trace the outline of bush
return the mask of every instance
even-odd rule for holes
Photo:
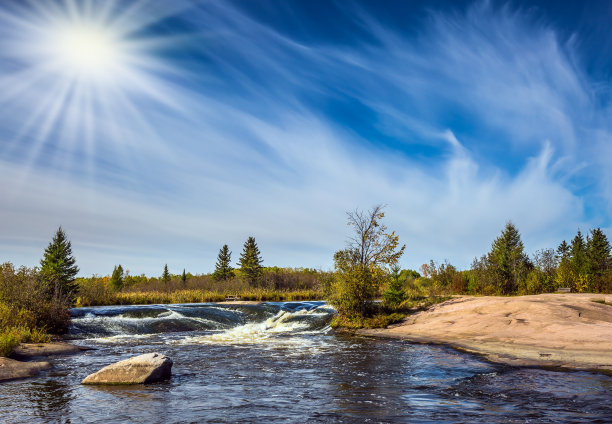
[[[0,356],[9,356],[13,349],[22,342],[47,342],[49,339],[43,327],[37,327],[37,320],[33,312],[24,309],[20,309],[0,301]]]
[[[11,263],[0,264],[0,302],[10,306],[15,314],[20,314],[18,325],[25,325],[29,328],[36,328],[43,329],[51,333],[60,334],[66,331],[70,318],[68,311],[71,304],[71,298],[60,291],[54,289],[54,286],[46,282],[40,275],[37,270],[22,267],[16,270]]]

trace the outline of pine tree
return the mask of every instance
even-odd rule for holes
[[[564,239],[560,244],[557,249],[557,257],[560,262],[563,258],[567,259],[569,258],[570,247]]]
[[[557,254],[558,266],[556,270],[555,277],[555,288],[566,287],[571,287],[575,278],[572,267],[570,263],[570,247],[564,239],[557,249]]]
[[[162,277],[161,277],[164,282],[165,283],[167,284],[169,282],[171,278],[169,273],[167,264],[165,264],[163,272]]]
[[[600,228],[591,230],[591,236],[588,238],[586,248],[586,255],[589,269],[592,275],[594,287],[596,291],[603,291],[605,288],[605,280],[606,272],[609,271],[612,266],[610,252],[611,254],[611,246],[606,236]]]
[[[182,274],[181,279],[183,283],[183,285],[185,285],[187,280],[187,275],[185,269],[184,269]]]
[[[577,233],[572,241],[570,251],[570,262],[573,272],[576,276],[585,275],[589,274],[586,244],[583,236],[579,228]]]
[[[263,271],[261,266],[262,260],[259,250],[254,237],[250,236],[245,243],[238,265],[239,265],[242,273],[244,275],[251,286],[257,286],[261,277]]]
[[[71,244],[61,226],[60,226],[52,240],[45,250],[44,255],[40,263],[41,267],[41,277],[50,284],[51,291],[53,291],[52,295],[56,297],[65,297],[73,304],[78,286],[75,283],[75,277],[79,270],[72,255]]]
[[[227,243],[219,250],[218,258],[216,263],[215,270],[212,275],[212,278],[217,281],[222,280],[226,280],[230,279],[234,277],[234,273],[233,268],[231,265],[231,253],[232,253],[229,249]]]
[[[497,289],[499,293],[506,294],[515,293],[519,285],[526,277],[528,272],[533,266],[524,251],[524,247],[519,233],[515,226],[511,222],[507,222],[502,234],[493,242],[491,251],[489,254],[489,260],[493,267],[497,276]]]
[[[122,266],[120,264],[117,266],[115,266],[113,272],[111,276],[110,283],[114,290],[118,291],[122,289],[124,284],[123,279],[124,274]]]
[[[391,269],[391,280],[388,289],[383,292],[383,298],[385,305],[392,307],[396,307],[400,305],[406,298],[406,294],[404,286],[406,278],[402,273],[401,269],[398,265],[394,265]]]

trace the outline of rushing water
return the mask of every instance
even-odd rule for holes
[[[0,422],[136,422],[151,423],[214,422],[499,422],[612,422],[612,377],[582,372],[558,372],[529,368],[511,368],[490,364],[476,357],[443,347],[333,334],[328,325],[333,311],[321,302],[293,302],[233,306],[205,304],[81,308],[73,311],[74,318],[69,336],[75,343],[96,348],[82,354],[54,359],[54,369],[34,379],[9,382],[0,385]],[[154,351],[165,354],[174,360],[172,379],[167,382],[141,386],[81,386],[80,380],[108,364],[140,354]]]

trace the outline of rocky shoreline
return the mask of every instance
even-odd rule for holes
[[[51,362],[45,361],[39,361],[34,359],[46,359],[54,356],[75,354],[87,350],[91,350],[91,348],[77,346],[64,342],[53,342],[49,343],[24,343],[17,347],[10,358],[0,357],[0,382],[37,376],[41,371],[51,369],[53,366]]]
[[[612,301],[611,295],[583,294],[544,294],[529,296],[507,297],[474,297],[464,296],[455,298],[408,317],[402,322],[385,329],[370,329],[358,330],[357,334],[376,337],[397,338],[419,343],[444,344],[460,350],[480,355],[493,362],[515,366],[533,366],[571,370],[586,370],[612,374],[612,306],[594,301]]]

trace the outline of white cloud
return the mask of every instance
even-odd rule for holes
[[[256,236],[267,265],[331,267],[333,252],[342,247],[349,229],[345,225],[345,211],[387,203],[387,223],[408,246],[402,265],[415,268],[432,258],[467,267],[473,258],[486,252],[508,218],[514,221],[523,235],[528,251],[555,246],[580,226],[584,229],[610,219],[610,210],[595,218],[585,214],[585,196],[576,194],[586,171],[589,176],[610,175],[610,131],[592,103],[584,77],[567,58],[552,29],[538,26],[523,14],[482,4],[461,15],[432,14],[431,26],[410,41],[368,20],[362,22],[382,43],[359,50],[301,45],[244,16],[225,2],[212,7],[232,21],[236,30],[228,33],[216,28],[214,13],[203,18],[218,42],[242,57],[246,69],[229,69],[244,98],[173,88],[181,104],[180,112],[140,111],[144,124],[131,129],[128,116],[120,120],[122,127],[105,126],[106,133],[130,138],[125,155],[102,167],[122,145],[116,141],[99,152],[94,164],[76,174],[60,165],[54,168],[32,167],[27,175],[20,164],[0,161],[0,180],[7,183],[0,188],[0,258],[34,266],[56,227],[62,223],[72,240],[79,264],[85,273],[109,273],[118,262],[138,273],[158,274],[166,261],[172,271],[211,272],[219,246],[228,242],[236,260],[247,236]],[[327,117],[299,96],[304,92],[350,96],[378,113],[377,130],[398,140],[399,146],[381,146],[359,136],[350,126]],[[471,131],[447,125],[453,110],[471,118],[469,125],[479,124],[470,137],[460,135]],[[512,167],[484,152],[493,143],[517,162]],[[611,188],[604,183],[597,186],[605,203],[610,206]],[[429,155],[413,155],[412,145],[425,145],[433,150]],[[268,75],[262,86],[248,75],[248,69]],[[154,133],[154,143],[137,130],[148,125]],[[596,163],[602,171],[590,169]]]

